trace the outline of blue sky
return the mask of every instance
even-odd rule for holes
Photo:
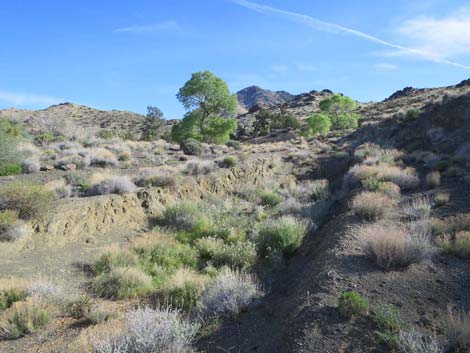
[[[184,111],[174,95],[193,72],[208,69],[226,80],[232,92],[253,84],[275,90],[285,90],[295,93],[326,88],[349,95],[361,101],[381,100],[403,86],[430,87],[454,84],[470,76],[470,3],[459,0],[410,0],[358,1],[334,0],[325,1],[237,0],[175,0],[169,1],[147,0],[82,0],[78,1],[48,0],[4,0],[0,9],[0,108],[12,107],[38,109],[60,102],[69,101],[103,109],[129,110],[144,113],[148,104],[160,107],[168,118],[180,118]]]

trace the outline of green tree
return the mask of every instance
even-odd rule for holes
[[[147,106],[147,114],[145,120],[143,124],[142,133],[142,139],[149,141],[156,139],[158,136],[158,130],[163,126],[165,122],[163,118],[163,112],[158,108],[154,106]]]
[[[332,126],[332,123],[328,115],[327,115],[323,113],[317,113],[319,114],[314,114],[307,119],[308,129],[307,135],[326,135],[330,130]]]
[[[353,112],[357,106],[357,103],[349,97],[340,94],[336,94],[320,102],[319,106],[321,111],[329,117],[332,124],[332,128],[337,130],[353,128],[357,128],[358,124],[359,116]]]
[[[180,135],[186,131],[192,134],[199,134],[202,139],[209,142],[214,141],[225,140],[225,136],[233,132],[236,127],[236,121],[233,119],[222,118],[228,115],[235,112],[238,103],[236,96],[230,94],[227,84],[221,79],[209,71],[193,73],[191,79],[178,91],[177,98],[190,113],[186,115],[181,124],[184,124],[184,119],[189,119],[184,126],[175,129],[175,135]],[[219,132],[223,137],[216,136]],[[193,136],[185,136],[185,138],[192,137],[197,138]],[[224,123],[221,119],[228,120]]]

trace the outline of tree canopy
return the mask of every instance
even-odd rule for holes
[[[225,118],[230,114],[235,112],[238,102],[236,96],[231,94],[226,83],[221,79],[209,71],[198,72],[193,73],[191,78],[178,92],[177,97],[184,107],[188,111],[183,120],[179,125],[175,125],[172,130],[172,137],[175,141],[180,142],[187,138],[194,138],[201,141],[217,143],[224,143],[228,141],[231,133],[235,131],[237,124],[235,119]]]
[[[332,124],[332,128],[337,130],[353,128],[357,128],[359,116],[353,112],[357,105],[355,101],[348,97],[340,94],[336,94],[320,102],[319,106],[321,111],[329,117]]]

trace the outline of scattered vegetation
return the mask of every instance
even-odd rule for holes
[[[95,195],[118,194],[122,194],[131,193],[136,191],[136,187],[129,176],[105,176],[104,178],[92,186],[88,193],[91,195]]]
[[[17,211],[20,218],[27,219],[38,217],[44,215],[48,210],[50,203],[53,199],[54,195],[51,191],[47,190],[41,185],[22,182],[13,182],[0,186],[0,210],[10,210]]]
[[[338,301],[338,309],[343,316],[350,318],[367,314],[369,305],[366,299],[365,299],[357,293],[353,291],[346,291],[341,294]]]
[[[363,192],[354,197],[351,203],[351,207],[355,214],[360,217],[369,220],[377,220],[383,218],[389,214],[395,204],[393,200],[387,196],[381,193],[377,192]]]

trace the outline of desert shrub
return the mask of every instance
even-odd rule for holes
[[[115,267],[109,272],[105,272],[97,276],[94,280],[92,284],[93,291],[99,296],[111,299],[117,299],[132,298],[148,294],[152,289],[152,277],[147,274],[137,267]]]
[[[88,317],[89,314],[91,309],[91,298],[88,296],[81,296],[81,297],[66,304],[65,309],[65,313],[69,316],[77,320],[87,317]]]
[[[0,232],[1,232],[6,229],[5,228],[10,226],[14,224],[14,223],[18,221],[19,217],[18,211],[12,210],[6,209],[8,210],[0,211]]]
[[[198,329],[198,325],[187,322],[181,317],[179,312],[169,307],[157,309],[146,308],[133,310],[126,315],[122,324],[117,324],[112,321],[108,323],[103,327],[97,327],[87,335],[93,353],[152,353],[159,352],[188,353],[192,351],[191,346]]]
[[[434,194],[432,200],[433,198],[433,202],[436,207],[440,207],[445,205],[449,202],[450,198],[450,194],[445,192],[441,192]]]
[[[361,246],[364,254],[380,267],[386,270],[406,268],[413,263],[417,263],[431,256],[434,250],[430,241],[426,234],[408,234],[404,229],[389,225],[372,224],[360,230],[360,234]]]
[[[148,238],[144,238],[133,245],[133,250],[139,257],[141,265],[145,270],[145,271],[153,276],[158,280],[173,272],[177,269],[182,267],[191,268],[195,268],[197,263],[197,251],[191,246],[187,244],[183,244],[169,237],[158,237],[154,238],[150,237]]]
[[[149,186],[158,187],[171,187],[176,185],[176,172],[170,169],[166,168],[159,168],[157,169],[146,169],[140,172],[140,173],[134,180],[135,184],[141,187],[151,187]]]
[[[185,174],[194,176],[201,175],[206,175],[214,171],[215,167],[215,164],[211,161],[198,161],[194,160],[196,161],[188,161],[185,166],[183,171]]]
[[[359,116],[353,112],[357,105],[357,103],[350,98],[346,96],[340,94],[336,94],[321,101],[319,106],[323,114],[328,116],[332,124],[332,128],[336,130],[348,129],[353,128],[357,128],[358,124]]]
[[[378,191],[383,193],[389,197],[393,199],[399,199],[401,195],[401,191],[399,186],[391,182],[381,182]]]
[[[40,279],[33,282],[26,290],[27,295],[31,297],[35,297],[39,298],[48,299],[62,295],[62,288],[53,283],[49,281],[44,279]]]
[[[204,317],[213,318],[228,316],[235,316],[241,311],[247,308],[250,303],[256,298],[262,295],[261,286],[255,276],[253,275],[225,269],[207,287],[202,294],[201,301],[201,311]]]
[[[307,119],[308,129],[307,135],[311,136],[320,135],[326,135],[330,130],[332,126],[332,123],[329,117],[325,114],[319,113],[320,114],[315,114],[311,116]]]
[[[425,196],[413,197],[409,202],[408,202],[403,205],[402,209],[405,214],[412,219],[421,219],[429,216],[432,209],[432,201],[427,197]]]
[[[356,215],[362,218],[369,220],[376,220],[384,217],[389,214],[393,207],[395,202],[387,196],[381,193],[373,192],[362,192],[354,197],[351,203],[351,208]]]
[[[411,330],[410,332],[400,331],[399,340],[400,353],[443,353],[443,347],[434,337],[426,335],[420,333],[415,330]]]
[[[237,164],[237,160],[236,158],[232,156],[227,156],[229,157],[226,157],[221,161],[220,166],[224,168],[232,168]]]
[[[23,173],[29,174],[39,172],[40,168],[40,165],[39,160],[38,160],[34,158],[29,158],[24,160],[23,160],[21,164]]]
[[[92,307],[88,313],[87,318],[91,323],[91,324],[95,325],[111,321],[111,320],[116,319],[117,315],[117,313],[111,310],[105,308],[97,307]]]
[[[470,349],[470,314],[463,311],[456,311],[449,308],[448,312],[446,330],[446,336],[448,343],[449,348],[451,352],[468,352]]]
[[[20,218],[24,219],[28,219],[41,216],[48,210],[50,203],[54,199],[54,194],[39,184],[32,184],[24,182],[13,182],[0,186],[0,210],[4,210],[7,209],[17,211]]]
[[[112,130],[106,129],[102,129],[97,133],[98,137],[102,139],[109,140],[115,137],[116,135],[114,131]]]
[[[414,108],[416,109],[411,109],[407,111],[405,116],[405,120],[410,121],[416,120],[417,119],[423,114],[422,110],[418,109]]]
[[[256,260],[256,250],[254,245],[250,242],[240,242],[232,244],[225,244],[222,239],[210,238],[201,238],[196,241],[196,246],[200,258],[203,263],[209,263],[218,268],[225,266],[242,270],[250,269],[254,264]]]
[[[437,171],[433,171],[426,175],[425,181],[427,186],[430,188],[435,188],[439,186],[440,186],[441,181],[441,177],[439,172]]]
[[[368,177],[368,178],[361,180],[362,187],[367,191],[372,192],[376,192],[380,191],[381,186],[384,183],[375,177]]]
[[[196,203],[188,201],[183,201],[166,206],[163,213],[162,220],[164,225],[175,228],[179,230],[201,233],[209,227],[209,221],[202,211],[200,206]]]
[[[380,342],[384,343],[388,347],[393,350],[399,349],[400,343],[400,334],[403,323],[398,310],[394,307],[390,305],[385,305],[381,304],[379,305],[374,305],[371,310],[372,314],[372,318],[378,329],[375,333]]]
[[[461,231],[470,230],[470,213],[466,214],[456,214],[458,215],[448,217],[442,220],[441,219],[433,218],[431,221],[431,227],[434,235],[452,234],[451,235]]]
[[[259,224],[257,230],[256,243],[260,257],[268,258],[274,255],[284,254],[289,255],[295,252],[299,246],[300,246],[307,231],[307,224],[303,221],[291,216],[285,216],[275,219],[269,219]]]
[[[273,210],[275,214],[284,215],[297,215],[301,214],[303,209],[304,209],[304,205],[296,199],[292,197],[290,197],[278,204]]]
[[[28,298],[24,301],[20,301],[13,304],[10,308],[5,311],[0,319],[0,337],[7,339],[16,339],[25,335],[36,331],[47,324],[50,318],[47,306],[43,300],[36,298]]]
[[[338,309],[341,314],[346,317],[350,318],[367,314],[368,309],[369,305],[366,299],[362,297],[357,293],[353,291],[344,291],[340,296],[338,300]]]
[[[105,272],[110,272],[113,268],[118,267],[131,267],[137,265],[138,259],[136,254],[128,249],[115,247],[111,247],[103,253],[95,264],[95,271],[99,274]]]
[[[408,189],[408,190],[416,188],[420,183],[420,181],[416,174],[416,171],[412,168],[402,169],[398,167],[390,166],[382,169],[379,175],[382,181],[387,181],[392,182],[404,189]]]
[[[90,165],[92,166],[96,166],[104,168],[107,167],[117,167],[119,164],[119,162],[114,154],[109,150],[102,148],[96,148],[88,151],[88,156],[90,161]]]
[[[470,257],[470,231],[459,231],[449,239],[446,239],[441,242],[441,246],[446,253],[450,253],[463,258]]]
[[[21,162],[23,155],[17,150],[18,138],[7,133],[4,130],[0,129],[0,152],[1,150],[0,159],[0,176],[3,176],[19,174],[21,173]]]
[[[94,195],[119,194],[131,193],[136,191],[136,187],[129,176],[108,176],[102,180],[92,186],[88,193],[93,196]]]
[[[375,157],[379,156],[382,150],[381,147],[375,144],[371,143],[364,143],[356,148],[354,152],[354,156],[355,160],[359,162],[363,162],[365,160],[370,157]]]
[[[266,190],[264,190],[259,192],[260,203],[262,206],[266,206],[271,208],[276,206],[281,202],[284,200],[283,196],[278,193],[278,192]]]
[[[242,145],[241,144],[239,141],[233,140],[229,140],[226,144],[227,146],[235,149],[236,150],[241,150]]]
[[[181,146],[180,146],[184,154],[189,155],[201,155],[202,153],[202,144],[198,141],[192,138],[189,138],[181,142]]]
[[[199,301],[205,286],[205,278],[185,268],[182,268],[176,272],[174,276],[167,282],[163,286],[161,290],[157,292],[156,299],[155,297],[157,303],[167,303],[175,308],[182,309],[188,311],[195,309],[199,303]]]
[[[318,201],[328,199],[330,195],[329,186],[329,182],[325,178],[320,180],[306,181],[301,183],[295,191],[295,195],[299,200],[304,201]]]
[[[1,311],[5,310],[11,307],[14,303],[25,299],[26,295],[25,291],[22,289],[15,288],[11,288],[9,289],[4,289],[0,291],[0,311]]]

